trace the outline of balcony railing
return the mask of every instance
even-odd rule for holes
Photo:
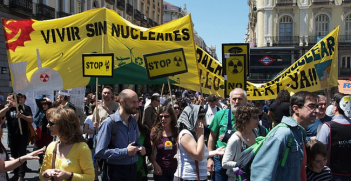
[[[145,27],[147,26],[147,21],[148,19],[146,15],[142,14],[141,15],[141,25]]]
[[[296,6],[297,4],[297,3],[293,1],[295,0],[278,0],[276,4],[276,6]]]
[[[313,45],[320,41],[320,40],[324,38],[324,36],[309,36],[308,39],[308,43],[309,45]]]
[[[124,9],[125,11],[125,0],[117,0],[117,8],[123,11]]]
[[[133,15],[133,6],[131,4],[127,3],[127,8],[126,13],[131,16]]]
[[[274,36],[272,37],[273,41],[273,46],[290,46],[299,45],[299,36]]]
[[[141,21],[141,12],[139,10],[135,9],[134,10],[134,19],[138,21]]]
[[[64,12],[61,11],[57,12],[57,18],[61,18],[64,17],[72,15],[71,14]]]
[[[351,2],[351,0],[343,0],[343,4],[350,4]]]
[[[335,0],[315,0],[311,3],[314,5],[335,5]]]
[[[152,27],[153,25],[153,21],[149,18],[148,17],[147,23],[148,27]]]
[[[9,5],[10,10],[19,13],[24,14],[30,16],[32,16],[33,12],[33,4],[32,0],[10,0]]]
[[[350,76],[351,74],[351,68],[340,68],[339,70],[340,76]]]
[[[36,18],[39,19],[55,19],[55,8],[51,7],[41,3],[37,4],[36,5]]]
[[[115,5],[113,4],[115,4],[115,0],[106,0],[107,3]]]

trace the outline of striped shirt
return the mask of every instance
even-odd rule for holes
[[[331,171],[329,167],[325,166],[320,173],[316,173],[311,170],[306,166],[306,169],[307,181],[330,181],[332,180],[332,176]]]
[[[178,177],[184,180],[197,180],[195,161],[186,151],[182,146],[183,145],[179,144],[179,148],[177,157],[178,161],[178,166],[176,171],[174,175],[176,177]],[[205,145],[205,150],[203,160],[198,162],[199,168],[199,172],[200,180],[206,180],[207,178],[207,160],[209,153],[209,152],[206,146]],[[190,131],[183,129],[179,134],[179,138],[178,143],[180,143],[180,142],[181,137],[185,134],[189,134],[190,136],[194,138]]]

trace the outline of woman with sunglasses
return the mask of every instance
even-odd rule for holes
[[[177,122],[176,116],[171,104],[167,104],[164,106],[160,107],[150,135],[152,150],[157,152],[155,158],[153,153],[149,158],[154,167],[154,180],[156,181],[173,180],[174,174],[177,167],[177,161],[174,157],[177,151],[176,141],[178,130],[175,126]]]
[[[215,150],[209,152],[205,144],[204,137],[204,126],[206,121],[205,116],[205,110],[202,106],[196,105],[192,105],[185,107],[178,120],[177,126],[180,131],[179,135],[177,139],[179,150],[177,156],[178,162],[178,166],[174,176],[179,178],[179,180],[207,180],[207,158],[212,157],[216,155],[223,155],[225,150],[224,147],[218,148]]]
[[[227,169],[228,181],[236,181],[236,176],[233,169],[234,169],[236,164],[236,160],[238,159],[241,152],[255,143],[257,142],[255,140],[258,135],[256,128],[259,123],[259,109],[252,105],[247,104],[247,105],[237,107],[236,111],[233,113],[235,117],[235,125],[236,131],[229,139],[227,144],[226,151],[224,154],[222,161],[222,168]]]
[[[173,105],[174,112],[176,116],[177,120],[178,119],[180,115],[182,110],[181,109],[181,103],[179,102],[175,102]]]
[[[56,108],[52,108],[47,111],[47,115],[48,123],[47,127],[50,131],[52,136],[59,136],[59,141],[52,142],[48,147],[45,156],[43,164],[40,171],[39,178],[42,180],[49,180],[52,178],[55,180],[62,180],[64,179],[69,180],[94,181],[94,170],[91,152],[82,135],[82,132],[80,128],[80,121],[73,109],[72,109],[62,105]]]

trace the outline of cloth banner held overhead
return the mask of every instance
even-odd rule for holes
[[[208,94],[214,94],[218,96],[224,97],[224,85],[223,70],[222,65],[219,61],[214,58],[201,48],[197,46],[196,45],[197,60],[200,79],[200,83],[201,87],[203,93]],[[191,90],[200,92],[200,87],[197,85],[177,84],[178,86],[189,89]]]
[[[338,70],[337,64],[338,46],[338,37],[339,27],[338,27],[322,39],[315,45],[303,56],[283,72],[269,82],[261,84],[255,84],[247,81],[247,92],[248,100],[254,100],[275,99],[278,92],[284,89],[292,93],[300,91],[308,91],[313,92],[337,86]],[[223,73],[221,64],[201,49],[202,48],[197,47],[197,55],[199,71],[201,78],[201,86],[204,93],[209,94],[216,94],[223,97],[224,95],[223,87],[224,81]],[[195,86],[181,84],[181,87],[196,91],[200,91],[200,88]],[[217,80],[221,80],[218,87]],[[211,81],[215,82],[213,87]],[[220,87],[215,91],[213,89]],[[208,74],[210,78],[206,78]],[[213,74],[216,77],[212,77]]]
[[[56,90],[61,90],[84,86],[95,83],[95,78],[83,77],[82,68],[82,53],[114,53],[114,77],[108,78],[99,78],[99,84],[144,84],[167,83],[167,78],[164,78],[148,81],[143,58],[144,54],[179,48],[183,48],[186,59],[189,72],[169,77],[172,83],[195,85],[199,85],[198,71],[197,70],[194,40],[191,18],[190,14],[184,17],[150,29],[134,25],[121,17],[113,10],[103,8],[90,10],[64,18],[44,21],[38,21],[30,19],[22,20],[2,19],[12,83],[15,92],[21,91]]]
[[[292,94],[301,91],[306,91],[313,92],[337,86],[338,84],[338,68],[337,64],[338,60],[338,40],[339,26],[322,39],[292,65],[269,82],[262,84],[255,84],[248,82],[247,87],[248,100],[254,100],[275,99],[279,91],[286,90]]]

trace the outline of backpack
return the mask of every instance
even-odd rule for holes
[[[262,146],[267,137],[278,128],[281,127],[285,127],[289,128],[289,126],[283,123],[282,123],[280,124],[279,124],[275,127],[268,133],[266,137],[260,136],[256,138],[256,143],[251,146],[243,151],[242,151],[237,160],[235,167],[239,167],[238,168],[234,173],[237,177],[237,181],[250,181],[251,165],[256,155]],[[283,158],[279,161],[279,165],[283,167],[285,166],[286,159],[287,159],[290,148],[293,141],[293,137],[292,133],[289,134],[291,134],[288,142],[285,149]]]

